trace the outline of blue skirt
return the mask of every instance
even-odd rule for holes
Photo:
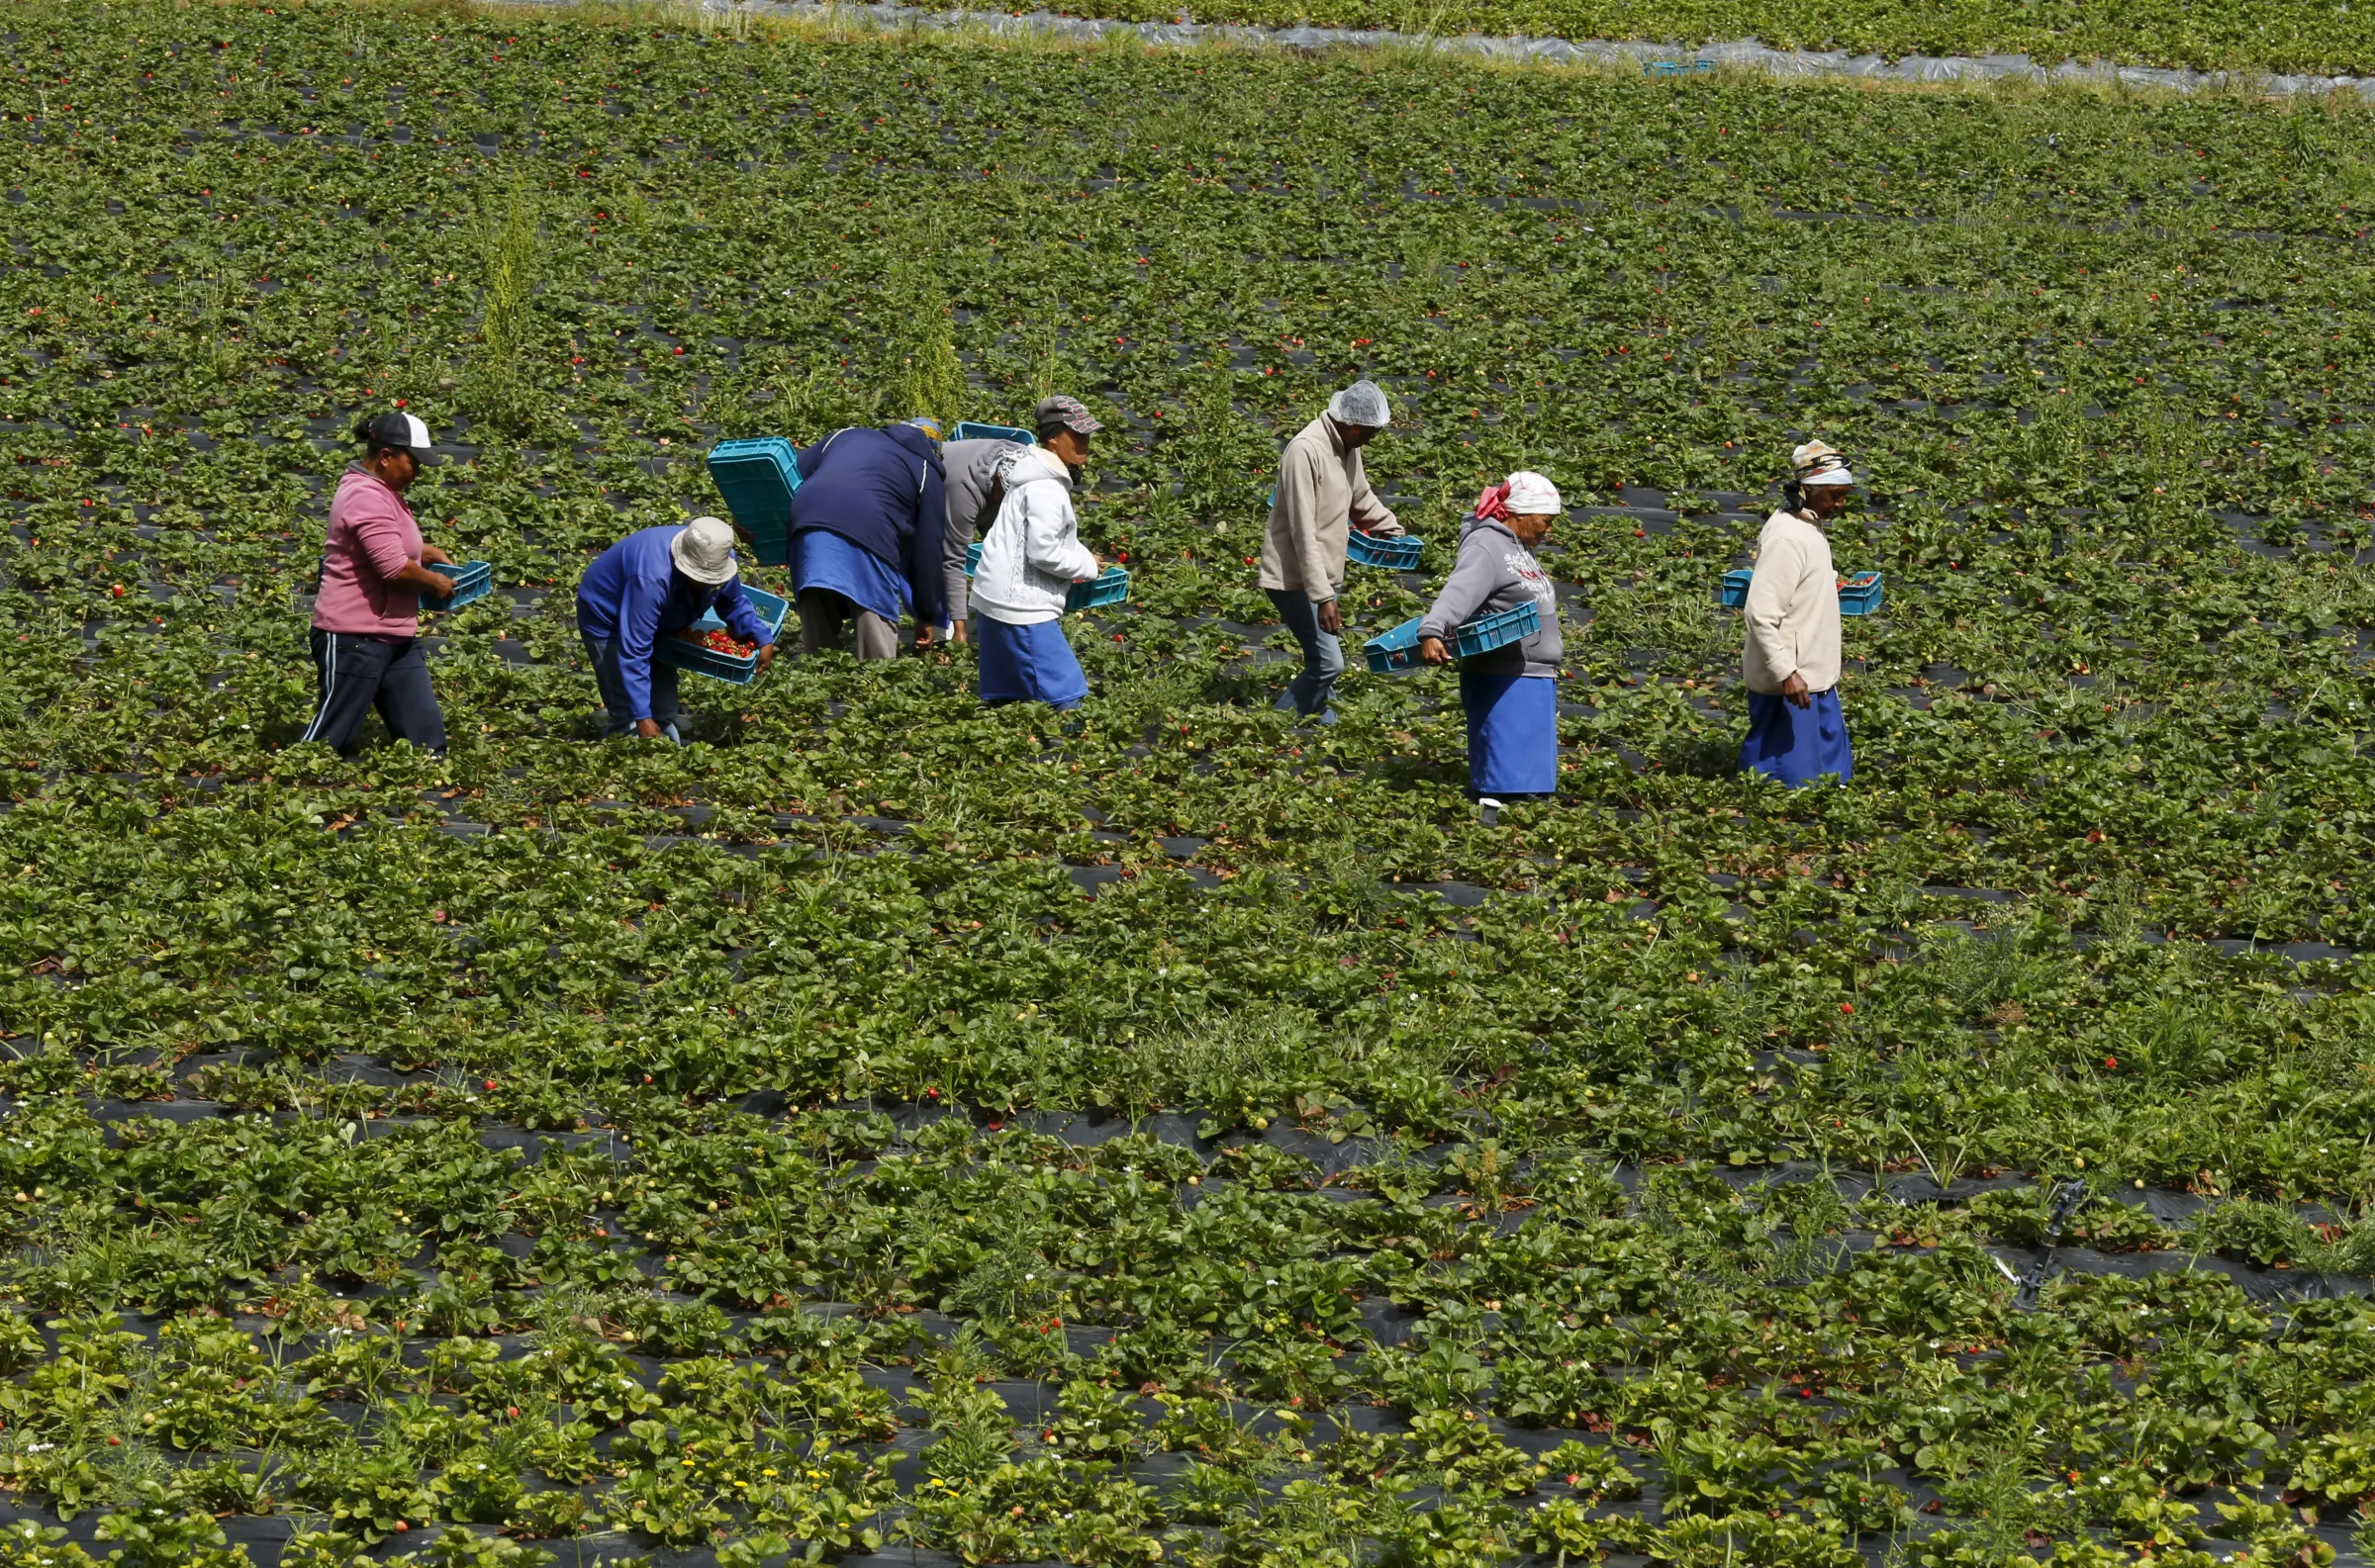
[[[1549,677],[1495,676],[1463,672],[1460,681],[1467,724],[1472,789],[1481,797],[1554,793],[1557,786],[1557,681]]]
[[[1780,694],[1750,693],[1750,726],[1742,751],[1742,769],[1761,773],[1794,788],[1833,774],[1843,783],[1852,778],[1852,762],[1837,689],[1810,694],[1808,707],[1799,710]]]
[[[1078,706],[1090,692],[1087,680],[1058,620],[1019,626],[977,614],[973,622],[977,638],[981,701],[994,707],[1017,701],[1037,701],[1062,710]]]
[[[837,593],[854,604],[897,625],[902,618],[910,595],[906,583],[897,570],[843,536],[823,528],[808,528],[792,533],[789,554],[796,592],[816,589]]]

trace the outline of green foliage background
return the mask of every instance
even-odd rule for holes
[[[1835,1563],[1894,1538],[1914,1562],[2183,1561],[2203,1534],[2317,1557],[2297,1509],[2343,1521],[2366,1494],[2364,1309],[2279,1293],[2371,1264],[2367,700],[2365,121],[2341,106],[1646,81],[1387,56],[1086,50],[348,10],[22,4],[7,7],[10,266],[0,274],[0,415],[12,526],[0,553],[0,1025],[7,1030],[0,1474],[133,1562],[209,1561],[215,1514],[288,1514],[321,1563],[441,1523],[449,1559],[501,1561],[512,1536],[840,1554],[894,1531],[970,1560],[1446,1563],[1617,1548],[1671,1562]],[[813,433],[942,397],[1008,420],[1060,386],[1105,416],[1084,526],[1134,570],[1132,603],[1071,626],[1098,692],[1074,721],[975,705],[968,657],[786,663],[748,692],[697,683],[694,747],[602,746],[567,589],[620,531],[716,507],[699,459],[716,433]],[[1297,734],[1267,708],[1283,643],[1249,571],[1274,445],[1356,372],[1386,381],[1399,414],[1372,463],[1442,571],[1462,502],[1521,462],[1568,490],[1564,803],[1475,822],[1449,683],[1353,679],[1335,731]],[[495,563],[507,595],[428,625],[453,757],[288,749],[310,706],[301,595],[354,412],[402,399],[452,447],[414,495],[440,543]],[[1850,627],[1855,785],[1788,796],[1735,778],[1737,623],[1709,602],[1805,434],[1847,447],[1871,482],[1839,555],[1888,573],[1889,613]],[[2044,1239],[2046,1182],[2093,1183],[2070,1238],[2105,1255],[2021,1311],[1993,1256]],[[1364,576],[1348,600],[1371,631],[1417,612],[1429,583]]]

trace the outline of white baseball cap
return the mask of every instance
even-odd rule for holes
[[[677,570],[696,583],[711,587],[720,586],[735,578],[738,571],[733,549],[734,535],[729,524],[714,516],[701,516],[679,530],[670,543],[672,561]]]

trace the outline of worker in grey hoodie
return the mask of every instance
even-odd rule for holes
[[[1483,492],[1462,528],[1456,565],[1420,625],[1419,654],[1427,664],[1450,665],[1457,627],[1472,619],[1532,601],[1538,610],[1539,627],[1522,640],[1462,661],[1461,690],[1468,730],[1472,792],[1491,823],[1504,800],[1550,797],[1557,785],[1557,678],[1564,653],[1555,587],[1534,556],[1563,508],[1559,492],[1546,477],[1523,470]]]
[[[951,641],[962,643],[968,640],[969,591],[966,559],[980,532],[997,514],[1002,494],[998,488],[998,474],[1010,457],[1030,442],[995,437],[952,440],[941,450],[946,478],[946,525],[943,543],[943,569]]]

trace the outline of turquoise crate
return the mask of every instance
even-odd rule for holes
[[[1129,573],[1124,567],[1107,567],[1096,579],[1073,584],[1068,591],[1066,610],[1071,611],[1103,606],[1124,601],[1128,596]],[[970,579],[975,575],[984,549],[983,543],[977,541],[968,547],[964,574]]]
[[[1414,617],[1366,642],[1364,650],[1369,669],[1375,674],[1391,674],[1418,668],[1421,662],[1418,656],[1418,634],[1423,617]]]
[[[1076,611],[1115,604],[1125,601],[1128,596],[1130,575],[1126,568],[1115,566],[1106,568],[1096,579],[1073,584],[1067,593],[1067,611]]]
[[[757,652],[744,658],[722,653],[699,643],[664,634],[654,641],[654,662],[738,685],[751,684],[758,672]],[[790,607],[788,600],[745,584],[741,592],[773,635],[779,638]],[[729,629],[712,608],[689,628],[696,640],[712,631]]]
[[[1473,657],[1522,640],[1538,631],[1540,626],[1539,610],[1535,601],[1530,600],[1512,608],[1478,617],[1464,623],[1456,629],[1457,653],[1462,658]]]
[[[1880,612],[1883,601],[1882,574],[1875,570],[1852,575],[1842,583],[1839,591],[1842,615],[1872,615]]]
[[[1396,570],[1410,570],[1417,568],[1422,552],[1422,542],[1414,536],[1380,537],[1356,529],[1348,532],[1348,560],[1355,564]]]
[[[959,421],[953,428],[951,440],[1005,440],[1027,445],[1036,445],[1034,433],[1021,428],[975,421]]]
[[[1883,577],[1878,571],[1857,573],[1841,582],[1839,589],[1841,614],[1850,616],[1878,614],[1883,604]],[[1724,574],[1717,591],[1718,601],[1726,607],[1744,607],[1753,573],[1751,569],[1735,569]]]
[[[1710,73],[1714,67],[1714,60],[1699,58],[1687,61],[1656,60],[1645,62],[1645,75],[1665,76]]]
[[[755,560],[765,565],[788,565],[790,506],[801,483],[793,443],[780,436],[721,441],[712,448],[707,459],[709,470],[737,527],[746,534]]]
[[[1537,605],[1530,600],[1511,609],[1475,617],[1455,629],[1453,653],[1462,658],[1472,657],[1517,642],[1539,630],[1540,620]],[[1379,674],[1400,673],[1422,667],[1418,648],[1423,617],[1415,617],[1365,643],[1364,652],[1370,671]]]
[[[492,592],[491,563],[482,561],[451,565],[431,563],[428,569],[459,584],[456,593],[441,600],[425,600],[427,607],[439,611],[451,611],[489,596]]]

